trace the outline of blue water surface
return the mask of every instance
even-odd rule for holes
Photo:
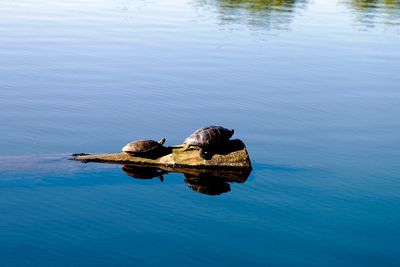
[[[400,266],[400,172],[398,163],[400,158],[400,2],[396,0],[267,0],[263,1],[243,0],[84,0],[64,1],[0,0],[0,266],[352,266]],[[249,177],[240,182],[229,182],[230,190],[211,196],[189,185],[182,173],[164,174],[164,179],[139,179],[126,175],[119,165],[85,164],[68,160],[70,154],[80,152],[90,153],[119,151],[124,144],[136,139],[167,139],[167,145],[180,144],[194,129],[215,123],[235,130],[235,137],[245,141],[254,168]]]

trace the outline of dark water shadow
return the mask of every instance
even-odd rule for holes
[[[157,178],[162,182],[164,181],[164,176],[170,173],[182,173],[184,176],[184,182],[194,191],[208,195],[218,195],[229,192],[231,190],[230,183],[244,183],[250,175],[251,171],[250,169],[240,170],[208,170],[200,169],[178,168],[169,168],[161,169],[163,168],[146,167],[128,164],[122,166],[122,171],[131,178],[145,180]]]

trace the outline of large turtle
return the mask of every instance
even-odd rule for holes
[[[162,139],[158,141],[159,142],[152,140],[139,140],[131,142],[124,146],[122,149],[123,152],[127,153],[132,156],[145,157],[152,157],[160,153],[163,149],[163,145],[165,142],[165,138]]]
[[[208,150],[213,147],[221,145],[227,142],[231,138],[234,133],[234,129],[230,130],[220,126],[216,126],[212,125],[213,126],[209,126],[201,128],[192,133],[189,137],[185,139],[184,144],[184,150],[188,150],[190,147],[194,146],[200,148],[199,154],[202,158],[207,159]]]

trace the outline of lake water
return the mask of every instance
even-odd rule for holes
[[[400,0],[170,0],[70,0],[0,0],[0,266],[353,266],[400,266],[400,260],[400,118]],[[164,179],[140,179],[130,176],[117,165],[83,164],[67,160],[72,152],[114,152],[130,141],[143,138],[160,139],[165,137],[168,145],[180,144],[195,128],[216,123],[235,130],[235,136],[246,143],[253,165],[250,176],[238,182],[223,181],[204,185],[192,185],[179,173],[164,174]]]

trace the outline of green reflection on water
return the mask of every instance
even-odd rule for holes
[[[373,27],[379,24],[391,25],[398,26],[400,25],[400,0],[351,0],[346,2],[347,6],[349,6],[355,14],[359,22],[368,27]]]
[[[297,13],[305,8],[309,1],[311,4],[315,1],[303,0],[196,0],[201,5],[214,7],[219,15],[219,19],[222,24],[229,24],[233,23],[249,25],[265,29],[288,29],[291,22]],[[377,25],[381,25],[400,26],[400,0],[338,0],[338,4],[346,6],[356,17],[361,24],[368,27],[373,27]]]
[[[207,5],[215,6],[218,12],[221,23],[231,23],[246,24],[258,27],[266,28],[287,29],[289,24],[292,20],[297,10],[304,8],[308,0],[199,0],[198,2],[202,5],[206,6]]]

